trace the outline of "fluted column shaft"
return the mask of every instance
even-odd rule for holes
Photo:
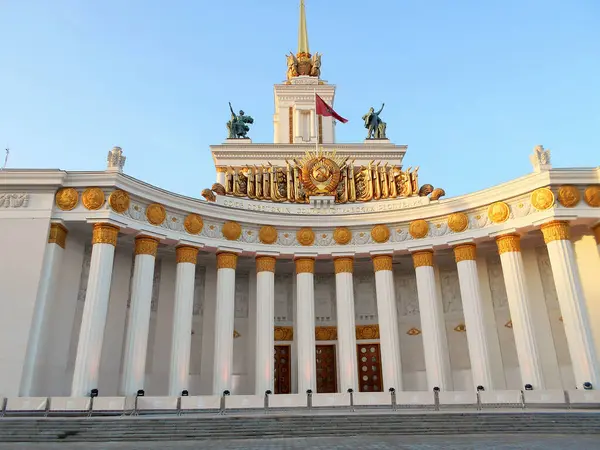
[[[272,256],[256,256],[256,303],[257,301],[256,321],[255,390],[255,395],[262,395],[269,389],[272,393],[274,389],[274,280],[275,273],[276,258]]]
[[[89,395],[91,389],[98,387],[99,368],[109,300],[115,249],[119,228],[113,225],[102,223],[94,224],[93,235],[93,245],[85,300],[80,330],[73,376],[71,395],[77,397]]]
[[[172,332],[169,380],[169,396],[179,396],[184,389],[189,389],[189,375],[191,340],[195,279],[196,265],[198,252],[198,248],[189,246],[177,246],[176,251],[176,274],[175,297]]]
[[[377,255],[372,257],[375,273],[378,318],[379,322],[381,355],[382,359],[382,370],[384,389],[386,391],[393,388],[399,391],[402,390],[402,371],[400,355],[398,326],[393,277],[392,266],[392,255]]]
[[[316,393],[316,359],[315,336],[314,288],[314,266],[315,260],[312,258],[300,257],[295,260],[297,283],[296,318],[296,325],[297,331],[295,339],[297,344],[298,362],[298,393],[304,393],[309,389]]]
[[[338,348],[338,363],[340,382],[340,392],[346,392],[349,388],[356,392],[358,391],[357,356],[354,299],[353,274],[353,258],[349,257],[339,257],[334,259],[334,263],[336,280],[336,298],[337,320]]]
[[[44,256],[41,275],[37,295],[30,331],[20,389],[20,396],[34,396],[33,389],[36,372],[36,367],[38,360],[42,334],[44,330],[44,319],[47,314],[48,307],[54,300],[57,281],[66,242],[67,230],[63,225],[52,223],[50,227],[48,242]]]
[[[421,322],[427,381],[430,390],[437,386],[442,390],[451,390],[453,385],[451,373],[447,339],[443,314],[443,307],[437,291],[433,265],[433,251],[420,251],[413,253],[413,260],[415,269]]]
[[[585,382],[591,382],[595,388],[600,388],[600,369],[596,352],[585,299],[572,244],[569,238],[569,223],[562,221],[554,221],[540,226],[542,231],[547,247],[565,331],[574,374],[577,387],[581,389]]]
[[[458,274],[465,321],[472,375],[474,386],[482,386],[488,390],[494,390],[492,373],[493,371],[489,343],[485,329],[484,310],[476,261],[476,248],[473,243],[455,246],[454,251]]]
[[[220,395],[226,390],[232,391],[231,378],[233,358],[233,343],[235,304],[235,277],[237,261],[237,254],[228,252],[222,252],[217,254],[217,283],[215,325],[214,354],[213,381],[213,395]]]
[[[533,314],[527,291],[526,281],[524,275],[523,261],[520,249],[520,237],[514,234],[499,236],[496,240],[500,256],[513,330],[522,381],[523,384],[531,384],[534,389],[544,389],[545,387],[540,357],[534,329]]]

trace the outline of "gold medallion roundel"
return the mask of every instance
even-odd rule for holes
[[[242,228],[240,224],[236,222],[232,221],[224,222],[222,229],[222,233],[225,238],[229,240],[236,240],[240,237],[242,232]]]
[[[448,218],[448,226],[452,232],[460,232],[465,231],[468,227],[468,216],[463,213],[452,213]]]
[[[373,240],[378,243],[384,243],[388,241],[390,236],[390,229],[385,225],[381,224],[373,227],[371,231],[371,236]]]
[[[259,232],[259,238],[262,243],[267,244],[272,244],[276,242],[278,235],[276,228],[272,226],[262,226]]]
[[[156,203],[149,205],[146,209],[146,215],[148,222],[154,225],[159,225],[163,223],[166,218],[166,212],[164,206]]]
[[[576,186],[570,185],[564,185],[559,187],[557,195],[559,203],[564,207],[570,208],[577,205],[581,199],[581,195],[579,190]]]
[[[500,223],[504,222],[509,219],[510,211],[509,206],[504,202],[497,202],[492,204],[488,208],[488,216],[491,221],[495,223]]]
[[[55,200],[56,204],[60,209],[65,211],[69,211],[75,208],[77,204],[79,199],[79,195],[77,191],[73,188],[63,188],[58,190],[55,196]]]
[[[409,228],[409,233],[413,238],[418,239],[424,238],[429,232],[429,227],[426,221],[422,219],[418,219],[410,223]]]
[[[114,190],[110,195],[108,201],[109,205],[113,211],[119,213],[123,213],[128,210],[130,203],[130,198],[128,193],[122,190]]]
[[[335,242],[341,245],[345,245],[349,243],[350,242],[352,238],[352,234],[350,230],[346,227],[340,227],[336,228],[333,235]]]
[[[191,234],[198,234],[202,231],[203,227],[203,220],[201,216],[192,213],[187,215],[184,220],[184,227],[187,232]]]
[[[584,194],[584,198],[587,204],[592,207],[600,207],[600,185],[592,185],[586,189]]]
[[[340,168],[336,162],[331,159],[324,156],[318,156],[309,160],[302,168],[302,181],[308,195],[315,194],[326,194],[335,192],[341,176]]]
[[[105,201],[104,192],[100,188],[95,187],[91,188],[88,188],[83,192],[82,197],[82,202],[86,209],[91,210],[97,210],[101,208]]]
[[[306,246],[312,245],[313,244],[315,239],[315,235],[312,229],[310,228],[303,228],[299,230],[298,230],[296,234],[297,239],[300,244]]]
[[[546,210],[550,208],[554,205],[554,194],[550,189],[546,188],[539,188],[534,191],[531,195],[531,202],[534,207],[538,210]]]

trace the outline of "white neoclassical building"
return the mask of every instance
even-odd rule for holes
[[[581,389],[585,382],[600,387],[600,255],[600,167],[552,169],[549,151],[537,146],[531,157],[534,171],[510,182],[447,200],[442,189],[419,184],[418,173],[401,164],[408,147],[391,143],[383,135],[354,144],[336,144],[334,118],[315,114],[316,95],[333,106],[336,87],[321,79],[320,55],[310,53],[302,7],[298,54],[288,56],[287,81],[275,85],[274,144],[255,144],[241,134],[211,147],[217,182],[203,192],[204,199],[183,197],[124,174],[122,149],[111,150],[105,172],[12,169],[0,171],[0,396],[85,396],[97,388],[101,396],[133,395],[140,389],[157,396],[220,394],[227,389],[234,394],[328,392],[365,391],[423,391],[438,387],[443,391],[522,389],[528,383],[535,389]]]

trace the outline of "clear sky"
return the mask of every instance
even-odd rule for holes
[[[221,143],[227,135],[225,124],[229,118],[228,101],[256,119],[249,135],[256,142],[272,142],[273,85],[285,79],[285,53],[297,50],[298,0],[0,0],[0,146],[10,145],[9,167],[78,170],[104,170],[107,150],[118,144],[127,156],[126,173],[160,187],[194,197],[215,181],[209,145]],[[600,164],[600,1],[594,0],[318,0],[305,0],[311,52],[322,52],[322,78],[338,86],[334,108],[351,121],[337,126],[338,142],[361,142],[366,134],[360,117],[371,107],[386,103],[383,115],[392,142],[409,145],[404,167],[420,165],[420,182],[444,188],[449,197],[485,188],[530,173],[529,153],[537,143],[551,149],[554,167],[596,166]]]

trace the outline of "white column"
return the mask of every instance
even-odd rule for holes
[[[453,385],[451,372],[447,339],[442,302],[438,294],[434,272],[432,251],[419,251],[412,254],[416,275],[417,287],[423,342],[427,379],[429,391],[438,386],[443,391],[452,390]]]
[[[296,286],[297,290],[296,311],[296,334],[295,339],[297,343],[298,365],[298,393],[303,394],[309,389],[316,393],[316,364],[315,331],[314,292],[314,266],[315,260],[312,258],[302,257],[295,260],[296,270]]]
[[[254,391],[256,395],[263,395],[267,389],[274,393],[274,281],[276,258],[272,256],[256,256],[256,330],[255,363],[255,386]]]
[[[44,327],[45,318],[49,310],[48,306],[53,304],[56,291],[56,285],[66,242],[67,230],[62,224],[51,223],[47,246],[45,250],[37,296],[31,324],[20,388],[19,396],[34,396],[34,383],[39,354]]]
[[[600,387],[600,369],[595,348],[587,307],[572,244],[569,238],[569,223],[562,221],[553,221],[541,226],[542,231],[547,247],[557,294],[561,312],[576,383],[578,389],[582,389],[585,382],[590,382],[596,390]]]
[[[125,342],[120,391],[122,395],[129,396],[135,395],[137,391],[144,388],[147,347],[149,329],[155,260],[159,241],[149,236],[137,236],[135,240],[135,252],[134,271],[132,279],[130,304]]]
[[[386,392],[392,387],[398,391],[402,391],[402,372],[399,342],[399,337],[396,304],[392,268],[392,255],[377,255],[372,257],[375,273],[378,317],[379,321],[380,341],[380,346],[382,362],[382,370],[384,389]]]
[[[310,116],[310,136],[311,140],[312,138],[317,136],[318,131],[315,127],[315,122],[316,112],[313,108],[312,110],[311,108],[309,118]]]
[[[224,186],[226,185],[226,175],[225,171],[218,167],[217,172],[216,182]]]
[[[198,248],[184,245],[176,247],[176,263],[175,302],[174,307],[171,346],[171,353],[169,377],[169,396],[180,396],[182,391],[189,388],[189,375],[191,340],[195,279],[196,265],[198,252]]]
[[[233,344],[235,301],[235,277],[237,261],[237,254],[228,252],[217,253],[217,282],[216,303],[214,349],[213,384],[213,395],[222,395],[224,391],[232,389],[231,378],[233,359]]]
[[[302,139],[301,138],[302,136],[301,123],[301,111],[295,108],[294,107],[293,114],[294,115],[293,126],[294,137],[295,143],[298,138]]]
[[[88,396],[91,389],[97,388],[101,353],[107,314],[114,258],[114,254],[119,228],[113,225],[105,223],[96,223],[93,230],[93,243],[89,274],[86,294],[78,343],[72,383],[71,396],[77,397]]]
[[[456,260],[467,335],[469,353],[473,383],[475,387],[482,386],[487,390],[494,390],[493,373],[490,349],[485,324],[485,311],[482,298],[476,260],[476,246],[472,244],[465,244],[454,247],[455,260]]]
[[[534,330],[533,311],[528,297],[526,281],[524,275],[523,261],[520,249],[520,236],[515,234],[510,234],[497,237],[496,240],[500,256],[509,307],[521,376],[522,385],[531,384],[534,389],[545,389],[545,384],[543,376],[540,356]]]
[[[358,392],[358,373],[355,318],[353,282],[353,257],[339,257],[334,259],[334,263],[336,278],[336,300],[337,318],[338,352],[337,356],[340,381],[340,392],[345,393],[350,387],[354,392]]]

